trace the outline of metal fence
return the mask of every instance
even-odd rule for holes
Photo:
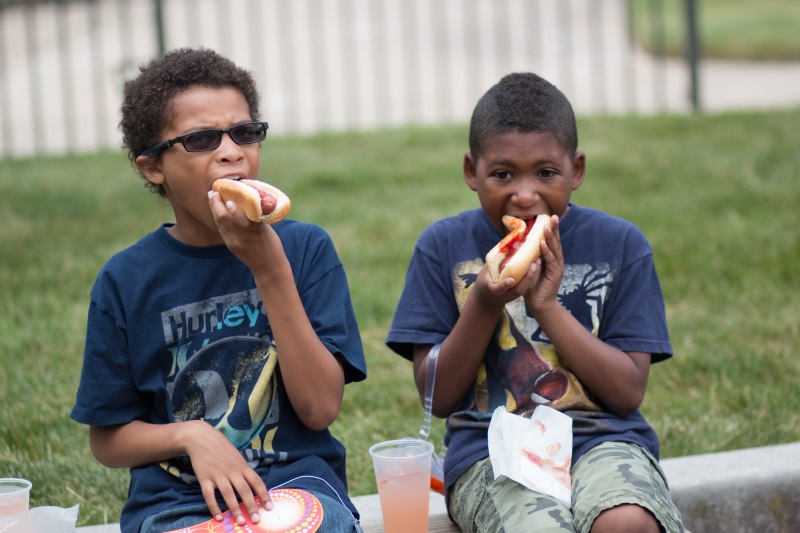
[[[404,125],[466,122],[478,97],[505,73],[527,69],[541,74],[563,90],[579,114],[681,112],[696,108],[696,30],[692,28],[693,0],[357,0],[0,0],[0,157],[82,152],[119,147],[120,137],[117,128],[122,87],[142,63],[168,49],[185,46],[213,48],[254,72],[262,91],[264,113],[273,134],[303,134],[324,131],[359,130]],[[686,12],[687,58],[669,58],[658,55],[665,5]],[[635,9],[649,9],[655,56],[638,45]]]

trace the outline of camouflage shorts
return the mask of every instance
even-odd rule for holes
[[[531,531],[544,532],[588,532],[595,518],[604,510],[623,504],[636,504],[649,510],[661,524],[662,530],[671,533],[679,533],[684,531],[679,512],[672,502],[663,472],[655,459],[639,446],[621,442],[606,442],[596,446],[582,456],[572,467],[572,509],[568,508],[556,499],[534,492],[506,477],[494,478],[491,462],[488,458],[475,464],[459,478],[449,494],[449,511],[465,533],[518,533]]]

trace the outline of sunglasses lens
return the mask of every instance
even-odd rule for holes
[[[225,132],[228,132],[234,142],[238,144],[247,144],[259,142],[264,140],[266,136],[267,127],[266,123],[248,123],[235,126],[226,130],[207,130],[199,131],[185,135],[181,141],[187,152],[198,152],[212,150],[220,146],[222,137]]]
[[[231,128],[229,132],[233,140],[238,144],[246,144],[259,142],[265,140],[267,128],[263,123],[247,123]]]
[[[206,130],[204,131],[200,131],[186,135],[183,140],[183,144],[185,149],[190,152],[206,151],[214,149],[220,145],[222,134],[219,130]]]

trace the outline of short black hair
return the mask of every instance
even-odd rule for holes
[[[550,133],[572,157],[576,153],[578,144],[577,125],[571,104],[561,91],[542,77],[530,72],[521,72],[506,75],[483,95],[477,103],[472,115],[469,132],[469,147],[473,158],[479,158],[483,144],[487,138],[511,132],[526,133]]]
[[[241,92],[247,102],[251,118],[255,121],[259,120],[259,95],[256,82],[251,72],[238,66],[232,61],[209,49],[178,48],[141,66],[139,76],[125,83],[119,127],[123,135],[122,148],[127,151],[128,157],[135,167],[135,160],[143,151],[159,143],[160,137],[170,118],[175,97],[188,90],[197,87],[220,88],[231,87]],[[163,186],[156,186],[145,180],[148,188],[162,196],[166,195]],[[158,158],[157,154],[150,157]]]

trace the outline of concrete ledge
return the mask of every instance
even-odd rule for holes
[[[381,513],[379,498],[377,494],[372,494],[351,498],[354,504],[361,514],[361,525],[365,533],[384,533],[383,520]],[[436,492],[431,491],[429,503],[429,533],[461,533],[460,528],[450,520],[446,509],[444,497]]]
[[[78,527],[76,532],[83,533],[120,533],[120,523],[115,523],[113,524],[98,525]]]
[[[685,526],[694,533],[708,533],[724,531],[737,532],[800,532],[800,442],[790,444],[762,447],[669,459],[661,462],[669,483],[673,498],[681,513]]]
[[[669,483],[672,496],[682,515],[685,527],[693,533],[740,532],[779,533],[800,531],[800,442],[789,444],[746,449],[734,451],[666,459],[661,462]],[[378,494],[353,497],[354,503],[361,513],[361,523],[365,533],[384,533]],[[460,529],[449,520],[443,496],[430,492],[430,533],[460,533]],[[119,524],[79,527],[78,533],[120,533]]]

